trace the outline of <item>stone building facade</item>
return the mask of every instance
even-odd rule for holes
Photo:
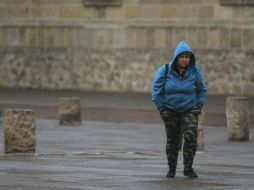
[[[150,92],[152,80],[156,70],[170,59],[177,43],[182,40],[187,41],[196,53],[198,63],[205,73],[210,95],[241,95],[254,96],[254,4],[253,0],[242,1],[238,0],[123,0],[0,0],[0,87],[15,88],[54,89],[70,89],[107,91]]]

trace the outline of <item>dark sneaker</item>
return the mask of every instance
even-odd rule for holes
[[[185,176],[191,178],[189,179],[198,178],[198,176],[194,171],[193,169],[187,169],[189,170],[184,170],[184,174]]]
[[[168,178],[174,178],[175,176],[175,170],[169,170],[169,171],[166,176]]]

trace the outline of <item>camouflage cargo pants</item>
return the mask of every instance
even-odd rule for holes
[[[198,118],[198,114],[195,110],[191,109],[181,113],[168,109],[161,112],[161,116],[164,122],[166,131],[167,140],[166,147],[166,151],[168,162],[169,167],[172,169],[176,169],[179,150],[181,148],[182,142],[182,135],[184,139],[183,153],[184,163],[184,169],[191,169],[196,151],[197,141],[197,134]]]

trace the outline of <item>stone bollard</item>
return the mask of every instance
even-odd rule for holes
[[[198,132],[197,137],[198,135],[197,144],[197,150],[203,150],[204,148],[204,127],[205,113],[203,110],[202,112],[199,116],[198,125]]]
[[[246,97],[228,97],[226,103],[226,110],[227,122],[228,140],[237,141],[244,141],[249,140],[249,127],[248,129],[249,119],[248,100]]]
[[[81,123],[81,113],[80,98],[78,97],[61,97],[59,101],[58,114],[59,112],[59,123],[62,125],[80,125]]]
[[[33,110],[25,109],[9,109],[5,111],[5,116],[4,121],[5,125],[4,130],[4,137],[5,153],[35,153],[36,145],[36,127],[34,119],[34,112]]]

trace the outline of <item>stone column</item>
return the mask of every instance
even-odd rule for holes
[[[59,112],[59,123],[62,125],[80,125],[81,123],[81,113],[80,98],[78,97],[61,97],[59,101],[58,114]]]
[[[248,100],[246,97],[228,97],[226,101],[226,110],[227,122],[228,140],[239,141],[244,141],[249,140],[249,127],[248,129],[249,119]]]
[[[203,150],[204,148],[204,127],[205,113],[203,110],[202,112],[199,116],[198,127],[198,133],[197,146],[197,150]]]
[[[34,112],[33,110],[23,109],[9,109],[5,111],[4,126],[4,137],[5,153],[35,153],[36,149],[36,127],[34,119]]]

